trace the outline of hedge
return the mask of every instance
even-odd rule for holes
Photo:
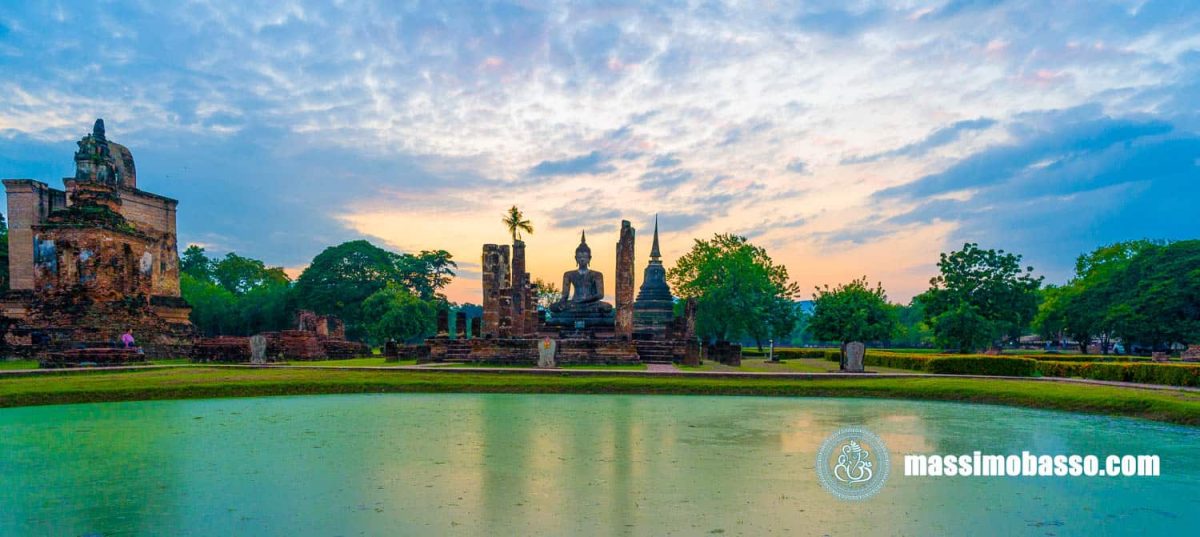
[[[1029,358],[997,356],[975,357],[934,357],[925,362],[925,371],[937,374],[957,374],[980,375],[1009,376],[1033,376],[1037,371],[1037,361]]]
[[[1180,386],[1200,387],[1200,364],[1131,363],[1043,361],[1037,363],[1037,371],[1046,377],[1075,377],[1087,379]]]

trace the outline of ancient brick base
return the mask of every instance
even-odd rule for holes
[[[463,340],[451,340],[440,338],[433,338],[427,341],[430,351],[427,361],[511,365],[536,365],[538,361],[538,346],[541,338],[494,338]],[[561,365],[612,364],[623,364],[640,363],[636,346],[632,341],[617,339],[558,339],[556,362]]]
[[[39,363],[39,367],[48,368],[84,367],[89,366],[108,367],[141,364],[146,363],[146,356],[133,349],[115,348],[85,348],[65,351],[46,353]]]

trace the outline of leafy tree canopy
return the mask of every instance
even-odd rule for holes
[[[814,312],[809,322],[809,329],[818,341],[837,341],[843,345],[853,341],[871,342],[888,340],[898,327],[896,309],[888,303],[886,294],[880,283],[872,288],[864,277],[831,289],[828,285],[816,288],[814,296]]]
[[[336,315],[344,321],[348,337],[361,338],[368,333],[362,306],[366,298],[392,284],[406,289],[423,300],[446,301],[440,292],[454,275],[455,264],[447,251],[426,251],[416,255],[394,253],[380,248],[364,240],[356,240],[327,248],[317,255],[297,280],[295,290],[298,306],[321,314]]]
[[[754,338],[760,347],[766,338],[790,334],[797,318],[793,300],[799,293],[799,286],[789,280],[786,267],[774,263],[763,248],[753,245],[744,237],[728,234],[718,234],[709,240],[696,240],[693,248],[670,269],[667,276],[676,294],[685,298],[695,298],[697,303],[697,331],[701,337],[710,340],[736,340],[744,335]]]
[[[1015,339],[1032,320],[1038,308],[1038,292],[1043,278],[1032,276],[1033,267],[1020,267],[1021,256],[991,249],[985,250],[972,243],[966,243],[961,251],[941,254],[938,265],[940,274],[931,279],[931,288],[918,297],[925,308],[926,320],[932,328],[939,345],[962,352],[972,352],[989,343],[994,344],[1004,338]]]
[[[406,342],[418,341],[433,334],[436,329],[436,316],[437,306],[431,301],[423,300],[406,288],[395,284],[390,285],[372,294],[363,301],[362,310],[367,321],[366,329],[372,341],[378,344],[391,340]]]

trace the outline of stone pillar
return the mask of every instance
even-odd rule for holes
[[[447,337],[449,333],[449,312],[445,309],[439,309],[437,313],[437,331],[436,336],[441,337]]]
[[[544,315],[544,312],[539,312],[537,306],[537,288],[531,283],[526,286],[526,299],[525,321],[525,335],[533,335],[537,333],[540,327],[542,319],[540,315]],[[525,278],[525,282],[531,282],[530,274],[526,273]]]
[[[615,332],[618,337],[631,337],[633,332],[634,281],[635,283],[634,266],[635,231],[628,220],[622,220],[619,237],[616,247],[615,294],[616,309],[615,322]]]
[[[470,320],[471,333],[473,338],[477,338],[482,337],[482,318],[476,317]]]
[[[684,304],[684,310],[683,314],[684,322],[684,338],[690,340],[696,339],[696,317],[697,303],[695,298],[686,298]]]
[[[500,330],[501,316],[509,316],[511,312],[501,312],[501,298],[502,290],[509,287],[509,245],[484,244],[482,258],[482,274],[483,306],[482,329],[481,334],[498,335]]]
[[[466,328],[467,320],[465,311],[456,311],[455,318],[455,327],[456,339],[466,339]]]
[[[527,296],[528,275],[525,270],[525,243],[521,240],[515,240],[512,246],[511,275],[511,285],[510,289],[511,301],[511,331],[513,336],[521,336],[528,333],[529,329],[526,325],[526,312],[528,307]]]

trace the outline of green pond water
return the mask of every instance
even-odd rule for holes
[[[729,397],[464,394],[391,394],[164,401],[0,409],[0,535],[857,535],[1158,535],[1190,533],[1200,524],[1200,430],[1133,420],[980,405],[883,400]],[[904,453],[968,453],[974,450],[996,453],[1158,454],[1162,477],[1076,478],[923,478],[902,476]],[[820,486],[814,471],[815,452],[826,435],[846,425],[861,425],[881,436],[892,456],[892,475],[880,494],[861,503],[837,500]]]

